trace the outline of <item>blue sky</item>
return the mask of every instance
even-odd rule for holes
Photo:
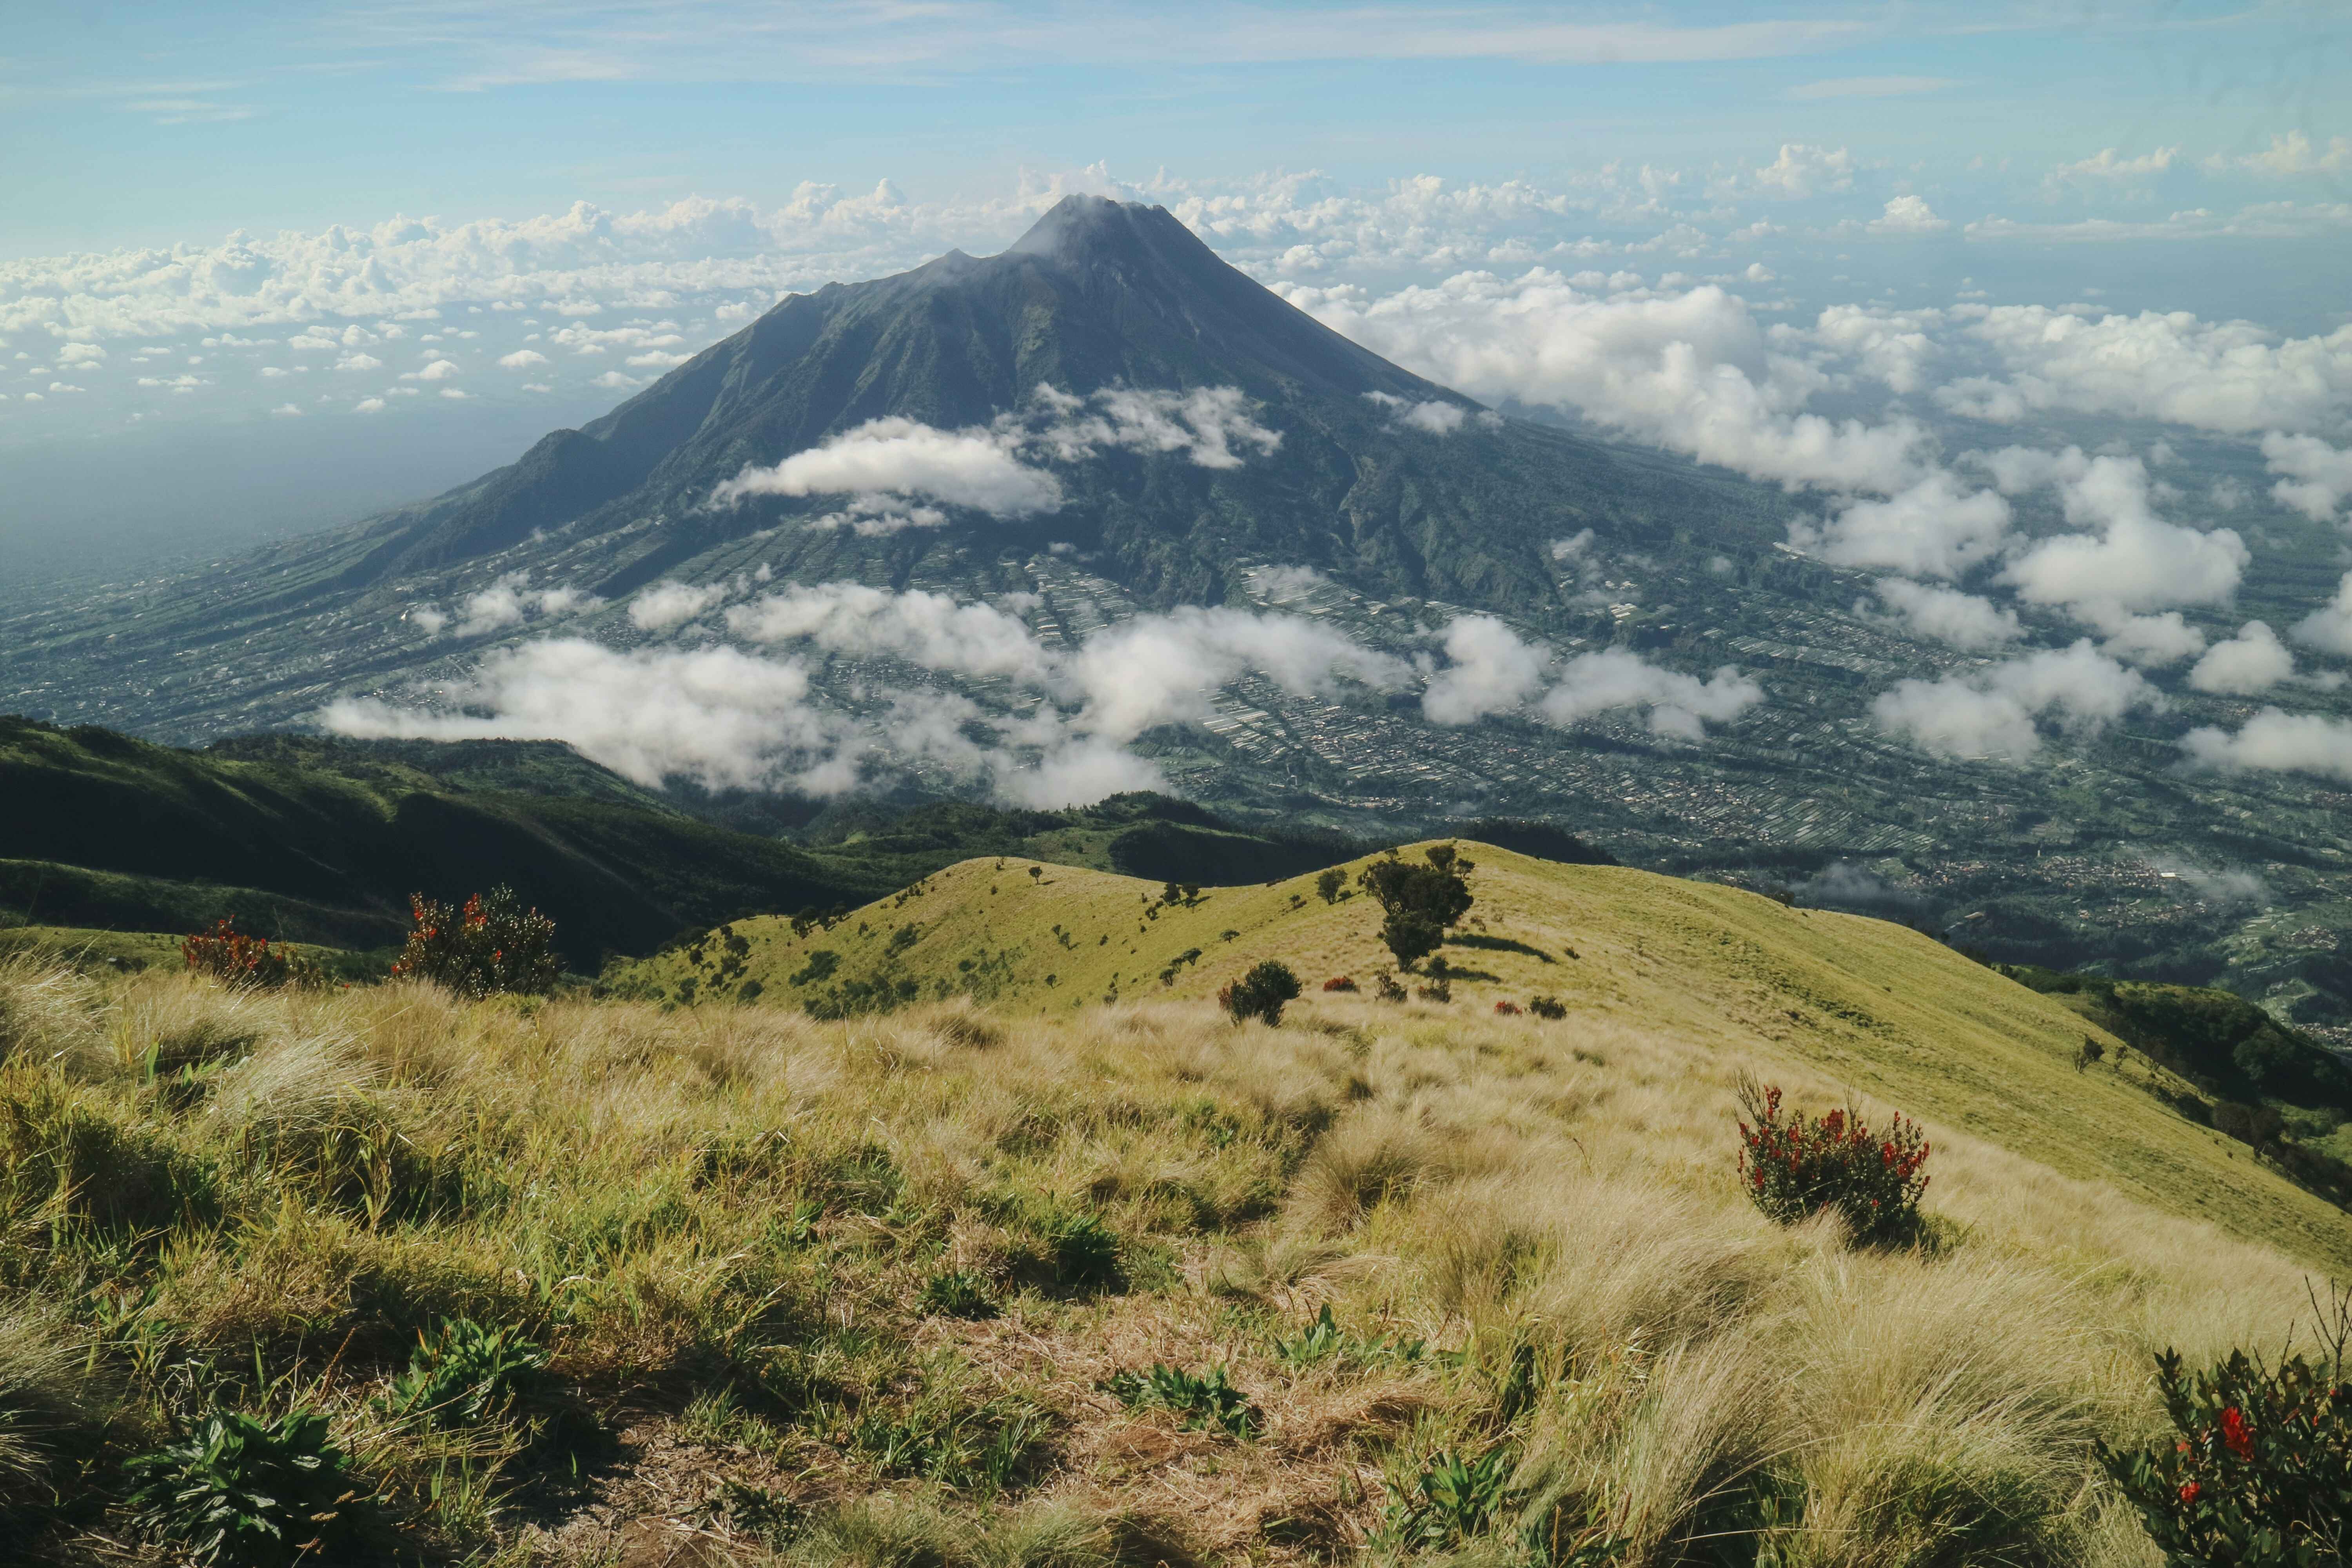
[[[2124,160],[2178,146],[2194,159],[2253,155],[2298,131],[2318,143],[2352,129],[2347,14],[2341,5],[1630,6],[856,4],[795,5],[434,0],[372,5],[200,4],[52,5],[15,5],[0,58],[0,178],[9,255],[40,255],[413,215],[515,216],[584,200],[625,209],[696,194],[778,201],[806,179],[861,185],[887,177],[922,198],[1013,174],[1104,164],[1129,180],[1165,167],[1197,180],[1310,167],[1355,183],[1413,174],[1542,178],[1616,160],[1690,168],[1740,162],[1787,142],[1838,146],[1907,167],[1976,218],[1979,207],[2087,208],[2081,192],[2044,192],[2045,171],[2114,148]],[[2209,184],[2181,176],[2143,183],[2147,210]]]
[[[583,423],[792,291],[903,269],[951,247],[988,253],[1072,189],[1163,203],[1252,276],[1365,334],[1441,317],[1469,340],[1492,324],[1422,308],[1442,288],[1622,346],[1615,323],[1675,310],[1740,349],[1727,363],[1780,417],[1950,420],[2001,410],[2003,440],[2031,416],[2155,419],[2251,444],[2268,427],[2343,442],[2352,405],[2352,24],[2343,5],[1636,5],[746,4],[739,0],[421,0],[392,5],[17,3],[0,44],[0,578],[121,566],[345,519],[471,478],[554,426]],[[2060,318],[2103,324],[2053,365],[2033,335]],[[1423,369],[1452,363],[1447,342],[1381,342]],[[1581,386],[1479,389],[1576,406]]]

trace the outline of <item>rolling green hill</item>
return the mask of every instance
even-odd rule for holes
[[[1935,1122],[1960,1129],[2072,1176],[2102,1180],[2161,1211],[2209,1220],[2310,1261],[2352,1268],[2352,1218],[2260,1163],[2250,1148],[2184,1116],[2167,1098],[2189,1092],[2189,1084],[2073,1010],[1896,923],[1785,906],[1756,894],[1619,868],[1559,865],[1473,843],[1475,908],[1444,950],[1453,970],[1451,1004],[1412,1002],[1409,1008],[1491,1016],[1496,1002],[1558,996],[1572,1023],[1640,1024],[1738,1058],[1795,1065]],[[607,990],[673,1000],[756,999],[834,1016],[960,995],[1003,1015],[1058,1015],[1104,1002],[1205,996],[1265,957],[1289,963],[1307,984],[1308,1016],[1351,1021],[1383,1005],[1369,998],[1373,973],[1388,957],[1377,942],[1378,909],[1359,893],[1325,904],[1308,875],[1201,891],[1195,902],[1164,903],[1160,885],[1110,873],[1009,858],[965,861],[852,913],[829,929],[760,919],[606,974]],[[2099,1064],[2077,1066],[2086,1034],[2107,1047]],[[1321,982],[1344,975],[1359,983],[1357,994],[1320,993]]]
[[[400,940],[412,890],[447,900],[504,881],[555,917],[566,962],[591,970],[609,952],[646,952],[679,931],[753,911],[854,901],[894,884],[888,874],[714,826],[664,805],[558,744],[490,742],[438,748],[433,772],[397,752],[277,737],[206,752],[176,750],[92,728],[68,730],[13,717],[0,720],[0,910],[18,923],[184,933],[227,915],[263,935],[347,948],[373,948]]]

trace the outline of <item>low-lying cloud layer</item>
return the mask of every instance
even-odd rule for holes
[[[1065,500],[1060,481],[1033,461],[1078,462],[1106,449],[1181,454],[1194,466],[1216,469],[1239,468],[1245,450],[1266,456],[1280,447],[1280,434],[1257,423],[1239,388],[1199,387],[1188,392],[1112,387],[1081,399],[1046,384],[1038,388],[1027,409],[1003,414],[987,426],[948,431],[899,416],[877,418],[765,468],[751,464],[713,490],[706,504],[725,509],[754,497],[846,496],[845,507],[809,521],[810,528],[849,527],[866,536],[946,524],[949,506],[1010,521],[1058,510]]]
[[[1614,710],[1636,710],[1658,736],[1692,742],[1762,700],[1761,688],[1728,668],[1704,679],[1661,668],[1621,649],[1562,658],[1489,616],[1461,616],[1444,630],[1442,664],[1367,647],[1312,616],[1214,606],[1139,615],[1103,628],[1076,648],[1049,645],[1028,628],[1018,595],[1001,605],[961,603],[943,594],[831,582],[762,594],[725,608],[727,632],[749,646],[612,647],[577,637],[534,641],[488,653],[469,675],[432,690],[421,706],[374,699],[339,700],[320,720],[339,734],[455,739],[498,735],[566,741],[625,775],[650,785],[679,776],[713,787],[785,787],[822,795],[851,790],[893,770],[927,769],[1019,803],[1058,806],[1166,783],[1155,765],[1129,749],[1151,730],[1213,719],[1219,688],[1253,674],[1297,697],[1389,693],[1426,679],[1422,707],[1432,721],[1454,726],[1504,713],[1563,726]],[[750,583],[719,587],[656,583],[630,603],[629,619],[659,634],[703,616]],[[866,706],[856,714],[826,700],[809,660],[835,655],[883,663],[861,678]],[[992,700],[886,677],[889,664],[994,688]]]

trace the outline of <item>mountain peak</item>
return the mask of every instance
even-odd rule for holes
[[[1121,254],[1185,252],[1205,248],[1184,225],[1162,207],[1076,194],[1059,201],[1003,254],[1075,263]]]

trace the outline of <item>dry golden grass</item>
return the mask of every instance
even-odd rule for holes
[[[685,1010],[590,1000],[466,1005],[413,985],[253,997],[155,973],[98,987],[21,963],[0,973],[0,1406],[20,1384],[68,1414],[0,1421],[0,1499],[72,1472],[73,1441],[96,1446],[94,1509],[116,1458],[169,1415],[310,1398],[328,1408],[419,1544],[521,1561],[607,1561],[651,1519],[754,1562],[990,1564],[1320,1561],[1379,1546],[1383,1513],[1434,1454],[1510,1448],[1520,1511],[1622,1537],[1628,1564],[1680,1563],[1705,1536],[1769,1543],[1782,1563],[2150,1563],[2091,1460],[2089,1439],[2152,1430],[2149,1352],[2170,1344],[2197,1358],[2279,1335],[2305,1307],[2305,1268],[2260,1244],[1999,1146],[1916,1104],[1933,1139],[1933,1247],[1897,1254],[1853,1250],[1830,1221],[1778,1228],[1748,1206],[1734,1178],[1733,1076],[1752,1066],[1811,1104],[1843,1097],[1842,1076],[1786,1039],[1730,1051],[1710,1033],[1596,1011],[1559,1023],[1315,997],[1277,1029],[1233,1026],[1198,999],[1007,1018],[957,1002],[834,1024],[760,1007]],[[457,1314],[526,1326],[621,1443],[568,1492],[511,1433],[452,1446],[372,1406],[419,1331]],[[1156,1363],[1229,1372],[1261,1415],[1246,1442],[1120,1405],[1103,1384]],[[1126,1280],[1106,1291],[1057,1287],[1055,1237],[1083,1214],[1118,1234]],[[998,1315],[972,1321],[924,1311],[925,1285],[947,1269],[984,1280]],[[722,1477],[798,1501],[803,1523],[765,1542]],[[1348,1336],[1339,1353],[1301,1364],[1276,1351],[1327,1304]],[[987,1446],[1022,1420],[1029,1436],[1000,1487],[980,1476]],[[100,1510],[56,1529],[72,1531],[120,1531]],[[92,1376],[59,1382],[63,1345]]]

